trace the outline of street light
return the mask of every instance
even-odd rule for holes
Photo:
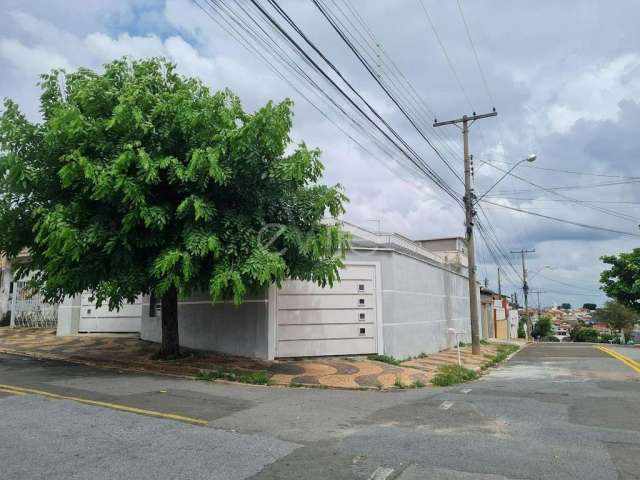
[[[539,274],[542,270],[547,269],[551,269],[553,268],[549,265],[545,265],[539,269],[532,274],[529,278],[530,281],[535,275]]]
[[[537,157],[535,154],[530,154],[529,156],[521,160],[514,165],[497,181],[483,194],[477,199],[475,203],[477,203],[480,201],[495,187],[508,175],[517,167],[522,163],[527,162],[534,162]]]

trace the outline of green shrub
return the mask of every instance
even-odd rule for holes
[[[546,337],[541,338],[541,341],[546,342],[560,342],[560,341],[556,336],[550,335],[544,336]]]
[[[444,365],[439,368],[435,376],[431,379],[431,383],[438,386],[447,386],[477,379],[479,376],[475,370],[470,369],[457,365]]]
[[[517,351],[519,347],[512,345],[504,344],[498,346],[497,350],[495,355],[482,365],[481,369],[485,370],[490,367],[493,367],[506,360],[509,356]]]
[[[593,328],[580,326],[576,326],[571,333],[571,337],[574,342],[587,342],[594,343],[598,342],[599,336],[598,332]]]
[[[392,356],[388,355],[383,355],[373,354],[366,357],[370,360],[386,363],[393,365],[400,365],[401,361]]]
[[[242,383],[252,384],[269,385],[271,382],[270,378],[265,372],[251,372],[235,371],[214,370],[210,371],[200,371],[196,376],[197,380],[214,381],[219,379]]]
[[[519,323],[518,330],[517,332],[518,338],[526,338],[526,333],[525,329],[526,321],[524,321],[521,319]]]
[[[609,343],[614,340],[615,337],[613,335],[606,333],[602,333],[599,337],[599,341],[602,343]]]

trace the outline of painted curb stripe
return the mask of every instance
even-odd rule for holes
[[[13,395],[18,395],[20,396],[27,395],[26,393],[11,389],[5,388],[0,388],[0,392],[7,393]]]
[[[41,390],[26,388],[10,385],[0,384],[0,389],[11,393],[27,395],[28,394],[40,395],[51,399],[64,400],[68,400],[89,405],[102,407],[137,414],[159,418],[168,419],[191,424],[204,426],[208,425],[208,421],[201,419],[174,414],[150,410],[142,409],[114,403],[93,400],[76,397],[61,395]]]
[[[636,373],[640,373],[640,364],[632,359],[623,355],[618,352],[609,349],[605,347],[598,346],[597,348],[601,351],[611,356],[633,369]]]

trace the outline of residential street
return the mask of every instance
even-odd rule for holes
[[[388,392],[282,388],[205,383],[159,376],[122,373],[112,370],[1,355],[0,361],[0,454],[4,479],[105,479],[122,478],[145,479],[167,478],[178,479],[435,479],[633,479],[640,473],[640,373],[590,344],[538,344],[527,347],[505,365],[475,382],[446,389],[430,388]],[[152,416],[24,393],[24,389],[146,410]],[[639,348],[617,347],[615,351],[638,360]],[[161,417],[165,414],[181,415],[183,422]]]

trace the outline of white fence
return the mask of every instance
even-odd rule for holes
[[[26,280],[21,280],[13,283],[13,292],[11,296],[11,312],[10,327],[17,327],[40,328],[55,328],[57,325],[58,309],[58,304],[49,304],[43,301],[42,296],[29,290]]]

